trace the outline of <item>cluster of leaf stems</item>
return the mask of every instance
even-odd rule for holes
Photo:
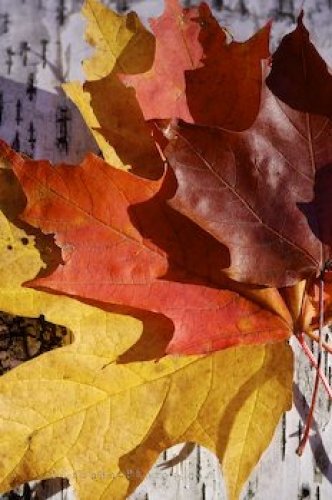
[[[307,335],[318,344],[317,360],[314,356],[305,340],[304,335],[302,332],[296,334],[296,337],[300,344],[302,350],[309,360],[312,366],[316,369],[316,373],[313,392],[310,406],[302,438],[296,452],[300,456],[302,455],[309,437],[310,430],[313,423],[313,416],[318,394],[319,383],[322,382],[328,396],[332,401],[332,389],[328,381],[321,368],[323,349],[332,354],[332,347],[323,340],[324,316],[324,280],[326,271],[331,270],[332,266],[332,261],[328,260],[323,267],[318,279],[319,285],[319,322],[318,335],[312,332],[306,332]]]

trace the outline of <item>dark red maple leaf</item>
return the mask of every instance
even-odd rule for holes
[[[293,284],[306,277],[318,275],[330,253],[330,249],[323,244],[331,232],[327,214],[331,206],[330,197],[316,184],[332,163],[331,123],[328,117],[313,113],[324,107],[331,94],[332,78],[320,56],[308,40],[307,33],[300,18],[298,26],[280,46],[272,62],[272,70],[268,78],[269,88],[263,84],[260,109],[254,122],[249,128],[240,132],[180,123],[167,133],[169,137],[173,136],[165,154],[176,175],[178,187],[174,197],[170,202],[173,207],[194,221],[229,248],[231,259],[229,275],[236,280],[279,287]],[[313,80],[312,68],[320,70],[317,76],[318,91],[322,85],[325,89],[321,96],[315,87],[309,85]],[[293,72],[284,72],[291,67],[301,67],[303,72],[296,72],[297,78],[292,79]],[[297,88],[300,104],[294,109]],[[324,181],[324,190],[328,194],[330,183]],[[276,96],[282,94],[284,103]],[[290,45],[294,50],[287,52]],[[311,70],[302,69],[309,66]]]

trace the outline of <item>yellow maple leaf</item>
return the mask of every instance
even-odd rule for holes
[[[158,361],[135,361],[135,357],[125,355],[140,339],[142,329],[139,321],[127,316],[106,312],[62,296],[55,296],[21,287],[21,282],[31,279],[43,265],[33,239],[0,213],[0,308],[10,313],[33,317],[43,314],[48,321],[65,326],[73,332],[75,340],[72,344],[25,363],[3,376],[0,381],[0,490],[5,491],[25,481],[56,476],[67,476],[76,489],[77,497],[83,499],[123,499],[141,482],[163,449],[179,442],[188,441],[200,443],[215,452],[222,463],[230,499],[237,498],[246,479],[270,441],[281,415],[291,405],[292,355],[290,347],[285,344],[233,348],[207,356],[175,357],[169,356]],[[147,338],[146,353],[151,348]],[[14,208],[6,210],[13,215]]]
[[[151,66],[155,47],[153,35],[145,29],[136,13],[131,12],[126,15],[119,14],[105,6],[98,0],[86,0],[81,11],[87,20],[85,37],[89,44],[97,48],[92,57],[84,61],[83,66],[86,76],[88,80],[98,80],[106,76],[114,70],[115,66],[122,72],[127,73],[133,72],[138,73],[144,71]]]
[[[151,66],[154,55],[155,43],[153,35],[144,28],[136,14],[132,12],[126,15],[119,15],[96,0],[86,0],[82,11],[87,19],[86,38],[96,49],[92,57],[84,61],[83,65],[87,80],[83,86],[80,82],[71,82],[63,85],[63,89],[79,110],[92,133],[106,161],[116,167],[128,170],[132,168],[137,173],[143,172],[146,177],[159,177],[161,170],[161,160],[150,131],[144,120],[141,110],[137,102],[134,90],[126,87],[118,78],[117,73],[137,73],[144,72]]]
[[[102,357],[97,347],[105,343],[105,334],[92,321],[79,342],[45,355],[23,365],[1,378],[0,427],[5,438],[1,445],[0,489],[6,490],[23,481],[60,475],[70,478],[80,499],[102,498],[123,499],[141,481],[163,448],[187,440],[197,442],[216,452],[223,464],[230,499],[237,498],[245,480],[269,443],[282,412],[289,408],[291,397],[291,371],[292,359],[290,348],[286,344],[235,348],[204,357],[167,357],[158,362],[149,361],[137,363],[119,364],[111,363],[111,354]],[[112,337],[119,355],[124,347],[120,337]]]

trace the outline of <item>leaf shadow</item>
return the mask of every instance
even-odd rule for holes
[[[267,85],[273,94],[290,107],[301,112],[316,114],[325,116],[331,119],[332,83],[332,75],[329,70],[325,61],[320,55],[310,40],[309,32],[304,25],[303,20],[303,10],[298,19],[298,25],[296,29],[283,38],[278,48],[272,56],[272,69],[266,81]]]
[[[275,370],[276,361],[273,352],[267,351],[267,358],[264,363],[264,366],[259,369],[247,382],[240,387],[234,398],[230,401],[225,410],[222,418],[219,424],[219,431],[216,446],[216,455],[222,458],[226,449],[232,427],[239,412],[247,400],[257,389],[257,387],[262,386],[267,383],[271,378],[276,377],[279,379],[283,379],[284,375]]]
[[[318,170],[315,175],[313,198],[310,202],[304,203],[297,203],[298,208],[306,218],[310,228],[316,237],[318,239],[325,245],[332,245],[332,223],[330,215],[332,211],[332,165],[326,165]]]
[[[254,123],[260,107],[261,87],[263,78],[262,63],[269,55],[268,43],[269,35],[269,24],[244,43],[233,40],[229,41],[230,34],[221,27],[206,4],[202,3],[198,8],[198,17],[191,20],[201,25],[198,39],[203,51],[203,57],[199,68],[185,71],[186,89],[186,97],[189,109],[194,123],[211,126],[216,126],[238,131],[247,129]],[[208,93],[206,91],[206,82],[209,82]]]
[[[315,464],[330,483],[332,484],[332,464],[325,447],[321,436],[317,422],[314,418],[313,420],[312,429],[315,432],[309,436],[309,443],[315,460]],[[309,406],[303,394],[300,389],[298,384],[293,383],[293,398],[294,404],[300,416],[303,423],[305,423],[309,412]]]
[[[117,358],[117,364],[124,364],[141,361],[154,361],[156,362],[164,356],[168,345],[173,337],[174,327],[172,321],[165,316],[161,314],[122,307],[112,307],[112,312],[130,315],[141,321],[143,326],[142,334],[136,343],[132,345],[129,349]]]
[[[278,355],[278,346],[274,346],[271,352],[269,352],[263,366],[242,385],[224,409],[221,404],[222,416],[218,424],[218,433],[216,441],[216,447],[213,451],[222,460],[229,438],[231,429],[235,423],[239,411],[257,388],[262,386],[267,383],[272,378],[276,377],[280,380],[281,384],[285,383],[285,374],[280,373],[275,369],[280,359]],[[122,456],[119,461],[119,465],[122,472],[129,481],[127,495],[131,494],[141,482],[148,471],[150,470],[151,464],[155,462],[161,451],[177,444],[184,443],[183,435],[179,437],[177,441],[171,440],[168,436],[161,418],[153,423],[153,425],[148,435],[141,445],[127,454]],[[196,444],[211,448],[211,440],[210,436],[206,442],[202,442],[195,441]],[[140,470],[137,470],[137,464],[140,464]],[[133,471],[137,472],[134,474],[127,473]],[[189,443],[195,443],[191,438]],[[191,449],[192,445],[188,447]]]
[[[27,158],[34,157],[38,159],[51,156],[50,161],[55,162],[64,162],[79,161],[87,151],[95,150],[94,141],[80,114],[76,108],[64,94],[61,89],[57,89],[57,93],[52,93],[35,87],[35,94],[30,98],[28,85],[0,76],[0,137]],[[2,157],[0,172],[0,209],[8,220],[34,238],[42,259],[47,265],[47,273],[54,271],[62,261],[60,249],[55,245],[53,235],[45,235],[40,231],[25,223],[19,217],[26,205],[26,197],[17,178],[7,163],[6,158]],[[65,110],[68,115],[68,124],[62,131],[58,111]],[[62,140],[66,140],[67,148],[63,148]],[[81,144],[85,144],[85,149],[81,149]],[[29,139],[30,130],[34,131]],[[71,135],[75,129],[75,138]],[[50,132],[45,135],[45,129]],[[66,137],[62,134],[67,131]],[[45,120],[48,124],[46,129]]]
[[[41,291],[45,291],[54,295],[64,295],[88,305],[94,307],[101,309],[112,314],[126,315],[138,319],[142,324],[142,332],[140,337],[133,345],[117,358],[116,362],[119,364],[126,364],[136,362],[153,361],[157,362],[160,359],[165,356],[166,349],[173,336],[174,330],[174,326],[172,321],[162,314],[147,311],[132,307],[126,306],[115,305],[87,299],[63,293],[58,292],[41,287],[35,287]]]
[[[119,79],[117,75],[119,69],[115,68],[110,74],[100,80],[88,81],[83,85],[84,90],[90,94],[92,107],[99,124],[94,130],[98,131],[115,150],[117,155],[124,164],[131,166],[130,171],[136,175],[152,179],[159,179],[163,172],[163,162],[154,142],[149,124],[145,120],[137,101],[134,89],[126,87]]]
[[[209,286],[216,286],[225,285],[227,278],[223,271],[230,266],[230,254],[228,248],[184,215],[172,208],[168,202],[175,193],[177,184],[173,171],[168,168],[160,190],[149,200],[129,207],[128,212],[132,223],[144,239],[151,241],[168,255],[168,272],[160,278],[172,281],[201,284],[204,280],[209,282]]]
[[[41,269],[39,275],[42,276],[52,272],[62,263],[61,250],[55,243],[53,234],[45,234],[21,220],[19,216],[24,210],[27,201],[25,195],[19,182],[12,170],[0,168],[0,209],[8,220],[17,227],[23,230],[27,235],[35,237],[35,245],[39,252],[42,260],[46,265],[46,269]],[[25,238],[22,238],[22,245],[25,245]]]

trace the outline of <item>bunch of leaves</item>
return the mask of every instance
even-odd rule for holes
[[[84,63],[87,82],[65,84],[65,90],[81,111],[103,154],[104,160],[89,153],[81,165],[51,165],[46,161],[29,160],[1,142],[1,229],[0,308],[8,313],[30,317],[43,317],[72,331],[74,343],[21,365],[1,378],[0,425],[3,437],[0,448],[0,487],[3,491],[27,480],[61,475],[70,478],[79,498],[125,498],[141,481],[164,448],[183,441],[197,442],[216,452],[221,462],[230,499],[237,498],[247,477],[270,442],[281,414],[290,407],[294,357],[287,341],[294,334],[317,371],[313,401],[300,453],[309,431],[319,379],[332,394],[320,369],[321,350],[331,348],[322,341],[322,327],[330,321],[332,310],[329,264],[331,237],[331,131],[330,112],[332,76],[310,40],[301,15],[295,30],[284,38],[273,57],[269,52],[270,24],[245,43],[232,41],[205,4],[183,10],[177,0],[166,0],[164,15],[151,21],[150,33],[133,13],[121,17],[95,0],[87,0],[82,11],[87,18],[87,38],[96,48],[93,57]],[[317,362],[307,347],[306,335],[320,343]]]

